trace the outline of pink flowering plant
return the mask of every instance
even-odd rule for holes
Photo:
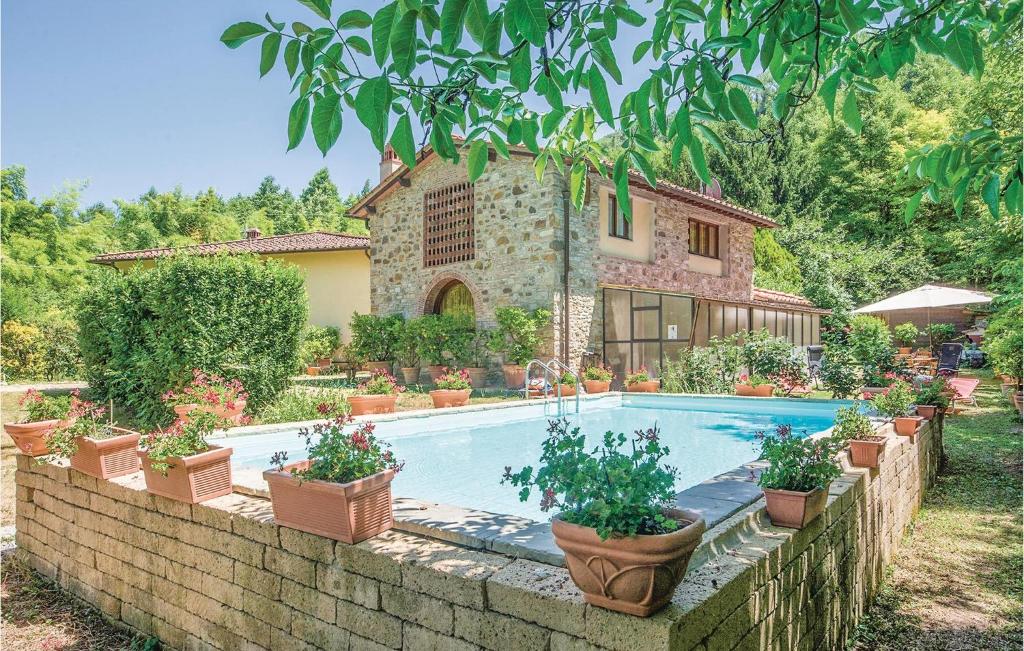
[[[80,436],[98,440],[106,439],[123,434],[123,430],[116,429],[111,422],[104,418],[107,413],[107,409],[90,401],[81,400],[77,393],[71,397],[70,409],[66,417],[67,426],[56,428],[47,438],[47,445],[50,459],[61,458],[69,458],[77,452],[78,446],[76,439]]]
[[[634,432],[633,436],[609,431],[603,437],[601,444],[590,449],[579,427],[570,428],[567,419],[549,421],[548,436],[543,444],[539,469],[528,466],[516,472],[506,466],[502,481],[521,488],[519,495],[521,501],[528,501],[534,488],[540,493],[542,511],[556,509],[563,521],[594,529],[603,540],[613,535],[627,536],[662,534],[676,530],[681,524],[662,513],[675,497],[674,483],[678,475],[677,469],[663,462],[670,450],[660,443],[658,426]]]
[[[351,416],[343,415],[301,430],[298,435],[305,440],[309,464],[306,469],[295,469],[290,472],[302,480],[316,480],[337,483],[347,483],[368,477],[390,469],[400,473],[405,463],[397,460],[388,443],[379,440],[374,436],[375,425],[370,422],[361,422],[350,432],[346,428],[354,422]],[[271,463],[279,471],[283,471],[288,458],[287,451],[280,451],[271,456]]]
[[[628,370],[626,375],[625,384],[630,385],[642,382],[648,382],[652,380],[649,372],[644,365],[635,370]]]
[[[434,381],[435,388],[441,390],[466,390],[471,389],[472,385],[468,372],[463,369],[445,369],[445,372]]]
[[[51,420],[62,420],[67,419],[72,408],[73,401],[79,398],[79,393],[77,389],[68,394],[52,396],[47,395],[35,389],[29,389],[19,401],[19,406],[27,412],[26,417],[20,422],[29,423]]]
[[[169,405],[176,406],[195,404],[223,407],[229,409],[236,409],[237,403],[247,400],[248,396],[241,382],[236,379],[227,379],[215,373],[208,373],[200,369],[193,369],[192,381],[176,391],[172,390],[165,393],[162,397],[163,401]]]
[[[795,433],[791,425],[781,423],[773,433],[757,432],[755,438],[761,447],[761,458],[769,463],[757,481],[762,488],[806,492],[816,489],[823,489],[843,472],[835,457],[846,443],[836,437],[809,438],[804,431],[801,437]]]
[[[182,458],[205,452],[211,448],[205,439],[217,428],[229,425],[229,421],[209,412],[196,411],[189,415],[187,420],[178,419],[166,429],[159,429],[144,436],[139,443],[146,451],[153,469],[165,475],[174,464],[168,459],[173,457]]]
[[[757,374],[747,375],[749,374],[742,374],[739,379],[741,384],[749,385],[754,387],[769,384],[771,384],[771,379]]]
[[[395,377],[383,370],[379,370],[372,375],[370,379],[357,386],[357,393],[363,395],[394,395],[405,391],[405,387],[400,385]]]

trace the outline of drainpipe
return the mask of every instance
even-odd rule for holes
[[[563,227],[563,270],[562,275],[563,295],[562,318],[562,363],[571,368],[569,360],[570,300],[569,293],[570,257],[570,199],[569,188],[564,175],[560,175],[562,195]]]

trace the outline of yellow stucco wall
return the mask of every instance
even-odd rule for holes
[[[341,330],[343,342],[350,339],[349,325],[353,312],[370,313],[370,261],[364,250],[345,250],[303,253],[274,254],[269,256],[297,266],[304,275],[307,294],[309,298],[309,323],[318,326],[335,326]],[[140,262],[131,261],[115,263],[118,269],[125,270]],[[152,260],[140,261],[144,267],[150,267],[154,264]]]
[[[599,247],[602,252],[610,255],[650,263],[653,259],[653,221],[655,203],[638,197],[632,197],[633,210],[632,221],[632,240],[617,238],[609,235],[609,197],[614,191],[602,186],[599,190],[600,202]]]

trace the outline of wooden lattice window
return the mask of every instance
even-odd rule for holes
[[[464,182],[427,192],[424,196],[424,222],[423,255],[424,267],[433,267],[458,262],[473,260],[475,255],[474,210],[474,188],[472,183]]]

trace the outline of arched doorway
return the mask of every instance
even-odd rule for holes
[[[475,322],[475,310],[473,297],[469,288],[459,280],[451,280],[439,290],[431,308],[432,313],[439,314],[446,314],[467,317]]]

